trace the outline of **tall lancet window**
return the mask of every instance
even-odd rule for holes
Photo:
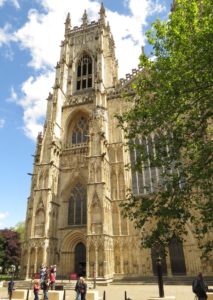
[[[87,199],[86,188],[79,183],[72,189],[71,194],[69,201],[68,208],[68,225],[86,225],[87,219],[86,213],[87,211]]]
[[[87,118],[86,118],[83,116],[81,116],[77,121],[72,130],[72,145],[79,144],[83,144],[87,142],[88,136],[88,131],[89,127]]]
[[[79,60],[77,66],[77,84],[76,89],[79,90],[87,89],[92,87],[92,60],[90,56],[86,54],[84,54]]]

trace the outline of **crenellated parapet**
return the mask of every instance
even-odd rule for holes
[[[136,78],[137,74],[141,73],[142,69],[139,65],[138,68],[139,69],[132,69],[132,73],[127,73],[125,78],[121,78],[120,81],[120,85],[123,86],[127,84]]]
[[[109,90],[107,95],[107,99],[114,99],[123,97],[125,95],[134,95],[135,93],[134,89],[132,88],[132,84],[136,78],[139,73],[141,73],[142,69],[139,65],[139,68],[137,69],[132,69],[132,73],[128,73],[125,78],[121,78],[119,81],[118,85],[114,88]]]

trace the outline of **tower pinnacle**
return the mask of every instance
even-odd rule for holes
[[[71,28],[71,24],[70,13],[68,13],[67,16],[65,23],[65,36],[70,32]]]
[[[82,18],[83,24],[83,25],[87,25],[88,21],[88,18],[86,10],[85,10]]]
[[[100,22],[104,24],[105,26],[105,17],[106,17],[105,13],[105,9],[103,3],[102,1],[99,13],[100,15]]]

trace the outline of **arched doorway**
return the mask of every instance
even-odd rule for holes
[[[84,244],[80,242],[80,243],[77,244],[75,248],[75,274],[76,272],[78,276],[85,276],[86,274],[86,248]]]
[[[182,241],[175,237],[173,237],[170,242],[169,247],[169,251],[171,266],[171,270],[173,275],[184,275],[186,274],[186,270],[184,254],[183,249]]]

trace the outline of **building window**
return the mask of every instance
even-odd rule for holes
[[[77,80],[76,89],[79,90],[87,89],[92,87],[92,60],[90,56],[86,54],[84,54],[78,62],[77,67]]]
[[[87,211],[87,199],[86,188],[80,184],[78,183],[73,189],[71,192],[71,195],[69,200],[68,209],[68,225],[86,225],[87,219],[86,213]]]
[[[145,159],[142,166],[140,170],[135,171],[134,168],[135,164],[137,164],[137,157],[139,157],[140,153],[137,147],[134,149],[130,149],[130,158],[132,169],[132,190],[134,195],[141,195],[146,194],[153,193],[157,192],[159,188],[164,189],[166,188],[163,181],[162,173],[164,170],[164,166],[160,167],[151,166],[150,162],[149,157],[154,157],[156,152],[156,148],[155,146],[157,142],[157,136],[152,137],[137,139],[135,143],[142,147]],[[172,146],[168,146],[161,150],[163,157],[172,156]],[[171,164],[170,169],[171,174],[175,172],[174,164],[174,160]]]
[[[72,133],[72,145],[78,144],[82,144],[87,142],[88,134],[89,125],[88,127],[88,121],[85,117],[81,116],[78,120],[73,128]]]

